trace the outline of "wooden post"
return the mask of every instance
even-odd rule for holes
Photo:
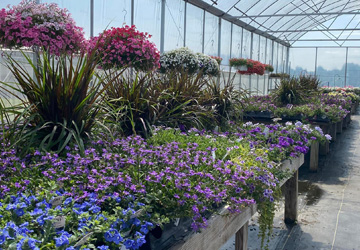
[[[346,118],[345,117],[342,121],[343,125],[343,129],[346,129],[348,127],[348,123]]]
[[[329,133],[332,138],[332,141],[335,142],[336,140],[336,130],[337,126],[336,123],[331,123],[330,127],[330,131],[329,132],[331,133]]]
[[[310,150],[310,155],[309,170],[312,172],[316,172],[318,171],[319,155],[319,142],[315,141],[313,142],[312,142]]]
[[[329,152],[329,142],[325,142],[324,144],[321,144],[319,149],[320,155],[324,156],[328,154]],[[330,134],[330,128],[331,124],[325,124],[327,125],[322,125],[320,126],[323,131],[324,134]]]
[[[238,230],[240,231],[236,232],[235,239],[235,250],[247,250],[248,232],[248,226],[249,222],[247,222]]]
[[[346,122],[349,124],[351,121],[351,115],[349,112],[346,117]]]
[[[285,183],[285,216],[284,220],[286,224],[292,224],[296,222],[297,220],[297,216],[298,196],[298,171],[297,169],[292,178],[291,176],[291,178]]]
[[[343,121],[341,121],[336,124],[337,126],[336,130],[338,134],[341,134],[342,132],[343,125]]]

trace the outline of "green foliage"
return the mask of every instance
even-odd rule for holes
[[[152,125],[161,125],[173,127],[177,127],[181,125],[188,127],[204,127],[209,123],[213,117],[213,112],[199,102],[202,96],[204,86],[206,85],[206,80],[199,75],[194,75],[175,71],[162,75],[153,72],[145,74],[135,73],[133,76],[125,74],[116,78],[110,83],[104,82],[105,85],[110,85],[105,89],[106,103],[103,108],[104,116],[103,123],[110,124],[112,128],[117,130],[126,135],[133,134],[149,135]],[[109,71],[107,79],[113,79],[112,73]]]
[[[229,65],[232,67],[238,67],[243,66],[252,67],[253,65],[248,59],[240,58],[230,58],[229,61]]]
[[[221,128],[226,128],[229,121],[236,121],[240,120],[242,113],[243,100],[245,100],[248,94],[245,90],[240,90],[236,89],[233,83],[235,76],[229,77],[227,81],[226,78],[223,74],[223,81],[224,85],[223,87],[214,79],[209,81],[205,90],[204,96],[204,100],[205,104],[213,108],[215,113],[215,117],[217,121]]]
[[[300,75],[299,78],[299,83],[304,92],[306,92],[308,96],[310,96],[321,93],[320,92],[320,88],[321,82],[316,76],[310,75]]]
[[[96,61],[94,53],[89,55],[81,54],[77,56],[64,54],[56,57],[43,52],[40,57],[34,60],[23,52],[21,52],[33,72],[29,72],[25,66],[10,55],[7,55],[6,65],[15,78],[17,82],[12,84],[4,83],[3,91],[7,87],[7,91],[19,99],[25,110],[16,117],[11,126],[17,125],[21,131],[21,138],[17,141],[16,145],[21,148],[24,144],[29,148],[33,146],[39,146],[43,150],[54,150],[60,152],[68,143],[75,142],[80,146],[83,145],[83,139],[90,131],[94,124],[94,119],[99,110],[95,106],[96,102],[101,99],[101,93],[107,88],[99,83],[103,81],[102,77],[95,74]],[[106,81],[111,83],[111,79]]]
[[[296,105],[304,103],[305,100],[307,96],[307,92],[302,89],[304,88],[301,87],[299,79],[295,77],[293,77],[288,79],[286,78],[281,79],[281,81],[273,93],[273,99],[275,103],[278,103],[282,105],[292,104]]]
[[[269,74],[270,79],[271,77],[276,78],[274,77],[279,78],[290,78],[289,74],[283,73],[273,73]]]

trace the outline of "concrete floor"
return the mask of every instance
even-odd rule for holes
[[[301,167],[299,171],[299,208],[298,223],[293,226],[288,226],[283,223],[283,204],[280,204],[280,208],[277,212],[274,222],[274,226],[273,237],[269,244],[269,249],[284,250],[308,250],[306,249],[327,250],[360,250],[360,138],[360,116],[358,112],[357,114],[352,116],[352,122],[348,129],[343,130],[342,134],[338,134],[337,141],[330,145],[330,154],[325,157],[320,157],[319,168],[318,173],[309,173],[308,169]],[[257,237],[258,229],[255,216],[249,225],[249,237],[248,248],[251,250],[260,249],[260,242]],[[234,250],[234,237],[221,248],[221,250]]]

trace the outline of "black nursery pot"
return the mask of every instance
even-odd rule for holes
[[[145,236],[146,243],[138,249],[142,250],[163,250],[168,249],[180,242],[184,240],[186,236],[188,236],[192,231],[191,227],[192,219],[190,218],[181,218],[177,227],[173,222],[164,225],[164,229],[161,229],[158,225]]]

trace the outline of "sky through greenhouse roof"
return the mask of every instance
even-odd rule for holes
[[[256,29],[267,33],[288,43],[292,46],[360,46],[360,0],[189,0],[189,2],[203,2],[216,8],[231,16],[234,20],[238,20]]]

